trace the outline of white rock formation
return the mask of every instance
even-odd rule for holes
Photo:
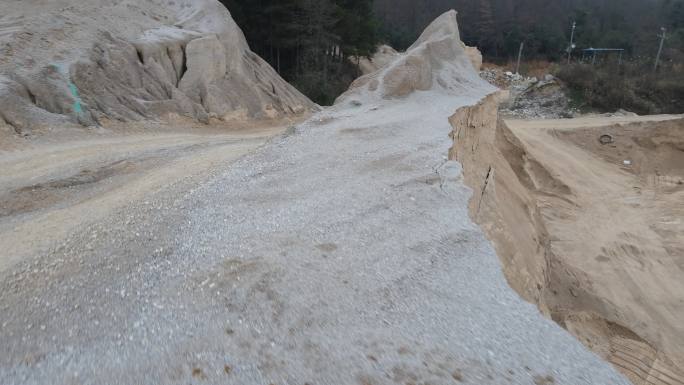
[[[389,45],[379,45],[376,51],[370,58],[364,57],[351,57],[350,60],[355,64],[357,64],[362,74],[364,75],[372,73],[380,69],[397,58],[401,54]]]
[[[265,118],[299,114],[317,106],[282,79],[266,62],[250,51],[244,36],[225,8],[216,0],[49,0],[4,1],[0,18],[0,127],[10,127],[19,132],[29,132],[35,128],[71,123],[93,126],[104,119],[135,120],[164,117],[175,114],[189,117],[206,122],[210,119]]]
[[[474,47],[466,46],[465,49],[471,63],[476,71],[480,71],[482,69],[483,59],[482,53],[481,53],[477,47]]]
[[[397,54],[393,61],[376,71],[361,77],[355,81],[347,92],[338,98],[337,103],[377,97],[386,99],[406,96],[416,91],[441,90],[456,95],[480,94],[483,90],[487,92],[495,91],[493,87],[480,78],[474,66],[481,66],[481,56],[475,55],[473,49],[467,46],[461,41],[455,11],[451,10],[442,15],[429,25],[419,38],[405,53]]]

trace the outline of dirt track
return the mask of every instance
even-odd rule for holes
[[[4,247],[0,259],[0,272],[25,257],[37,254],[55,242],[66,238],[70,232],[83,227],[106,216],[116,209],[176,183],[197,183],[207,177],[206,173],[215,166],[227,164],[263,144],[272,137],[287,130],[286,124],[236,131],[207,130],[191,133],[172,131],[147,133],[141,132],[131,135],[111,135],[86,140],[41,144],[0,154],[0,224],[0,244]]]

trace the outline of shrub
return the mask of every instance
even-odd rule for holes
[[[560,67],[556,73],[557,77],[564,81],[570,89],[571,99],[579,106],[603,112],[611,112],[621,108],[640,114],[677,113],[684,113],[684,70],[679,66],[672,65],[663,67],[658,73],[654,73],[652,68],[646,63],[626,63],[619,67],[616,63],[594,66],[587,64],[578,63]]]

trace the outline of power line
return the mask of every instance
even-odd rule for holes
[[[570,44],[567,51],[568,51],[567,62],[569,65],[570,63],[572,50],[575,48],[574,41],[574,35],[576,27],[576,23],[577,22],[573,21],[571,33]]]
[[[666,28],[662,27],[661,28],[661,34],[657,36],[660,37],[660,43],[654,66],[654,71],[657,71],[659,64],[662,51],[666,37]]]

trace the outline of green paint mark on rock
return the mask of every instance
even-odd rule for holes
[[[75,112],[80,115],[82,112],[82,108],[80,96],[79,96],[77,88],[70,80],[68,84],[71,91],[72,95],[75,99],[74,105],[73,107]]]
[[[70,76],[68,72],[62,65],[58,64],[52,64],[65,78],[70,91],[74,99],[73,110],[77,115],[81,115],[83,111],[82,105],[82,101],[79,95],[78,90],[75,84],[70,80]]]

